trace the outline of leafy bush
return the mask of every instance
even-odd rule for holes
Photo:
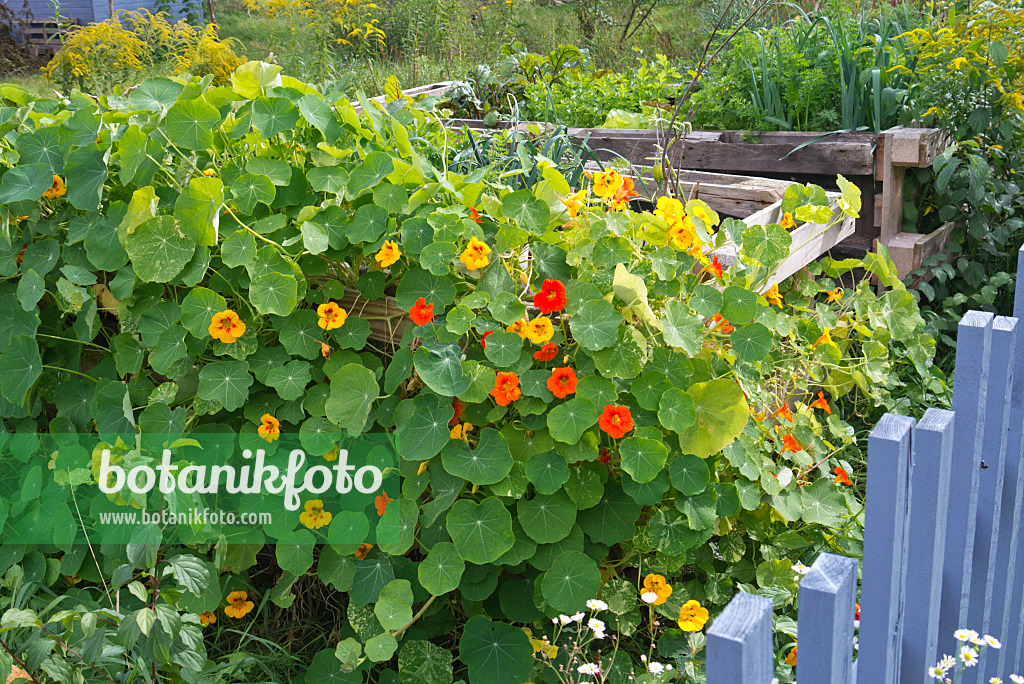
[[[182,21],[172,24],[166,14],[152,14],[147,11],[132,12],[121,10],[108,20],[72,30],[65,39],[63,47],[43,70],[44,76],[68,92],[74,87],[84,91],[106,93],[114,86],[135,82],[140,76],[162,67],[175,74],[189,73],[200,76],[212,75],[218,85],[229,82],[230,74],[245,61],[235,54],[232,40],[220,41],[213,25],[200,29]]]
[[[324,34],[318,42],[319,46],[328,46],[332,43],[357,48],[377,48],[383,44],[385,36],[379,25],[379,6],[367,0],[245,0],[247,8],[270,18],[284,19],[298,26],[314,27]]]
[[[325,604],[347,617],[301,628],[306,676],[349,682],[411,680],[509,684],[550,680],[542,637],[557,619],[601,593],[624,640],[646,629],[665,658],[692,669],[698,644],[653,623],[657,616],[688,630],[707,618],[689,600],[717,612],[737,588],[761,592],[788,611],[797,597],[791,561],[827,549],[859,554],[862,507],[851,485],[859,438],[839,408],[912,410],[903,377],[934,393],[945,391],[916,304],[883,257],[813,265],[809,277],[767,286],[794,243],[790,230],[809,232],[857,213],[857,190],[840,178],[841,197],[804,185],[788,189],[777,224],[751,226],[718,216],[701,202],[661,199],[654,213],[630,210],[632,181],[608,170],[573,188],[551,161],[523,159],[523,169],[450,169],[450,136],[435,114],[400,98],[383,105],[329,100],[272,65],[249,62],[221,88],[204,79],[148,79],[124,98],[37,100],[11,108],[0,145],[0,353],[3,485],[5,530],[41,530],[50,542],[35,549],[5,544],[0,562],[5,641],[20,664],[59,682],[96,676],[197,681],[202,677],[273,678],[246,651],[273,643],[274,611]],[[127,544],[74,545],[67,540],[78,504],[130,510],[129,492],[97,493],[96,467],[62,473],[63,447],[29,456],[37,432],[101,438],[128,464],[157,461],[147,438],[221,432],[238,448],[276,439],[312,439],[326,458],[351,438],[397,440],[401,485],[377,497],[366,519],[305,500],[305,512],[231,536],[191,526],[188,544],[172,543],[171,529],[149,526]],[[878,296],[866,281],[843,290],[839,279],[862,266],[893,288]],[[639,647],[623,642],[613,682],[640,668]],[[505,181],[537,163],[535,184],[514,190]],[[738,251],[728,269],[710,251],[730,244]],[[652,592],[665,599],[642,613],[638,597]],[[188,440],[164,442],[187,461]]]

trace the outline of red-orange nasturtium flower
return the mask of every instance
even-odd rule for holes
[[[317,311],[319,327],[325,330],[332,330],[341,327],[345,323],[347,316],[346,311],[333,301],[328,301],[318,306]]]
[[[225,343],[233,343],[244,334],[246,327],[245,323],[241,321],[237,313],[231,310],[225,310],[225,311],[214,314],[210,325],[208,331],[211,337]]]
[[[783,217],[782,221],[780,222],[780,226],[786,230],[790,230],[796,227],[796,224],[792,216],[789,212],[786,212]]]
[[[837,347],[830,334],[830,329],[826,327],[823,333],[816,341],[813,346],[817,346],[823,344],[835,346]]]
[[[419,297],[414,304],[409,310],[410,319],[417,325],[423,325],[433,320],[434,316],[433,303],[427,304],[424,297]]]
[[[834,470],[836,476],[834,482],[840,485],[848,485],[852,486],[852,482],[847,472],[841,466],[836,466]]]
[[[487,336],[491,335],[494,331],[488,331],[483,333],[481,337],[481,344],[482,348],[486,349],[486,344],[485,339],[486,341]]]
[[[478,210],[474,207],[470,207],[469,209],[472,221],[479,223],[482,223],[482,219],[480,218]]]
[[[534,353],[534,360],[549,361],[555,358],[558,352],[558,346],[553,343],[549,342],[544,344],[540,350]]]
[[[465,405],[457,398],[453,398],[452,405],[454,412],[453,418],[449,421],[448,425],[453,426],[458,423],[465,409]]]
[[[610,208],[615,211],[624,211],[628,208],[630,199],[639,195],[634,188],[634,183],[631,178],[623,176],[623,180],[622,184],[611,196],[606,199]]]
[[[542,282],[541,290],[534,295],[534,305],[545,315],[555,312],[561,311],[565,306],[567,302],[565,285],[557,280],[547,279]]]
[[[360,544],[354,555],[357,560],[362,560],[366,558],[370,550],[372,550],[373,546],[372,544],[364,543]]]
[[[522,394],[517,374],[513,372],[498,372],[495,381],[495,387],[489,392],[499,406],[507,406],[512,402],[519,399]]]
[[[831,409],[823,393],[823,391],[819,391],[818,398],[811,403],[812,408],[818,408],[824,410],[828,414],[832,413]]]
[[[378,516],[382,516],[385,514],[387,507],[391,500],[385,491],[380,495],[375,498],[375,506]]]
[[[604,409],[598,420],[599,428],[615,439],[620,438],[633,429],[634,423],[629,408],[625,406],[609,404]]]
[[[802,448],[796,440],[791,434],[785,434],[783,437],[783,446],[782,453],[791,452],[795,453],[803,450]]]
[[[773,415],[776,417],[781,417],[786,419],[790,422],[794,422],[794,419],[788,404],[784,403]]]
[[[558,398],[564,398],[570,394],[575,393],[578,380],[574,370],[565,366],[564,368],[555,368],[546,383],[548,389]]]
[[[269,414],[264,414],[261,418],[261,423],[258,429],[258,435],[269,443],[277,440],[280,436],[280,422],[273,416]]]
[[[795,644],[793,647],[784,659],[786,663],[792,667],[795,667],[797,662],[797,647]]]
[[[712,318],[713,328],[717,331],[726,334],[730,333],[735,329],[731,325],[728,320],[724,319],[720,313],[714,315]]]
[[[709,263],[706,268],[708,272],[714,275],[717,279],[721,279],[723,276],[724,270],[721,264],[717,255],[716,254],[713,258],[712,262]]]

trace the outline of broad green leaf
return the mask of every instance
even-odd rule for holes
[[[374,243],[382,237],[387,229],[388,217],[387,211],[374,205],[363,205],[356,211],[348,228],[347,235],[348,240],[353,244],[362,243]]]
[[[585,608],[586,600],[596,597],[601,585],[601,576],[596,562],[587,555],[575,551],[558,555],[554,560],[550,569],[544,574],[541,589],[544,600],[555,610],[570,614]]]
[[[26,200],[37,200],[53,183],[53,174],[48,165],[36,163],[37,164],[23,164],[10,169],[0,178],[0,205]]]
[[[642,371],[647,355],[647,341],[643,334],[632,326],[621,326],[618,332],[618,340],[615,345],[597,352],[593,356],[596,367],[601,375],[607,378],[619,378],[628,379],[636,377]]]
[[[525,473],[529,481],[534,484],[536,491],[541,494],[552,494],[559,490],[570,478],[570,471],[564,458],[552,450],[531,457],[525,466]]]
[[[681,390],[673,388],[664,393],[659,404],[658,413],[659,421],[665,428],[682,435],[696,423],[696,414],[694,402],[690,395]]]
[[[318,96],[310,93],[302,96],[298,102],[298,107],[303,118],[319,130],[327,144],[334,144],[337,140],[341,133],[341,129],[337,122],[337,119],[331,107]]]
[[[349,432],[356,434],[362,433],[366,426],[366,422],[373,404],[379,394],[379,388],[374,372],[361,364],[351,363],[341,367],[331,378],[331,392],[326,405],[327,418]]]
[[[664,467],[667,460],[668,452],[664,444],[656,440],[640,437],[628,437],[621,442],[620,453],[622,468],[638,483],[650,482]]]
[[[570,328],[574,338],[583,348],[592,351],[598,351],[616,343],[618,335],[618,329],[623,320],[621,315],[612,304],[603,299],[594,299],[584,303],[580,308],[577,314],[570,319]]]
[[[412,620],[413,614],[412,610],[413,596],[411,584],[407,579],[397,579],[391,581],[381,589],[378,599],[374,607],[374,613],[385,630],[397,630],[408,625]]]
[[[368,658],[374,662],[384,662],[390,660],[393,656],[398,647],[398,643],[394,636],[389,633],[383,633],[370,638],[366,643],[364,649]]]
[[[513,458],[507,442],[500,432],[490,427],[481,429],[479,436],[479,443],[476,449],[471,449],[467,442],[461,439],[450,439],[441,452],[442,462],[446,471],[473,484],[485,485],[497,483],[508,475],[513,465]]]
[[[308,359],[318,358],[321,354],[321,347],[320,342],[321,330],[318,326],[318,318],[314,310],[301,309],[293,312],[285,319],[276,319],[275,324],[280,325],[279,332],[279,340],[289,354],[299,356]]]
[[[130,105],[138,109],[146,109],[158,112],[174,103],[184,88],[183,84],[164,77],[146,78],[137,88],[132,90],[128,97]]]
[[[734,325],[747,323],[753,318],[757,310],[757,297],[756,293],[741,287],[729,285],[723,292],[723,301],[721,313],[724,318]]]
[[[181,308],[181,322],[187,331],[196,337],[202,338],[209,336],[209,330],[214,314],[225,311],[227,307],[227,302],[223,296],[205,287],[196,287],[191,289],[182,301]]]
[[[270,178],[260,174],[246,173],[235,179],[230,185],[231,195],[236,205],[241,212],[246,215],[252,214],[258,202],[269,206],[273,201],[276,195],[276,189]]]
[[[409,551],[415,541],[415,533],[420,510],[417,502],[407,499],[400,499],[388,506],[385,515],[381,517],[376,529],[377,541],[381,552],[395,556],[400,556]]]
[[[461,363],[461,349],[455,344],[445,344],[434,342],[426,342],[414,352],[414,362],[416,370],[426,385],[435,392],[444,396],[454,397],[469,388],[470,379],[463,370]]]
[[[14,168],[24,168],[34,165],[45,165],[49,170],[43,177],[48,181],[47,188],[52,180],[52,175],[59,175],[63,173],[64,161],[60,145],[58,129],[52,126],[38,129],[32,132],[24,132],[15,139],[15,146],[19,154],[19,166]],[[3,196],[3,184],[0,182],[0,196]],[[36,199],[36,197],[27,197],[23,199]],[[2,202],[12,200],[0,200]]]
[[[513,192],[502,199],[501,211],[504,216],[516,222],[519,227],[535,235],[543,235],[550,219],[550,211],[547,204],[540,200],[535,198],[530,191],[525,189]]]
[[[143,281],[161,283],[170,281],[179,274],[192,257],[196,248],[196,243],[182,235],[178,230],[173,217],[164,215],[145,220],[126,236],[124,246],[131,260],[136,276]]]
[[[285,316],[291,313],[297,305],[297,296],[298,284],[295,276],[272,272],[258,276],[250,283],[249,298],[256,310],[263,314],[274,314]]]
[[[803,509],[802,517],[805,522],[829,527],[834,529],[841,525],[843,516],[848,513],[846,501],[838,486],[834,484],[827,478],[819,478],[809,486],[803,487],[800,491],[800,496]]]
[[[224,198],[222,181],[218,178],[197,177],[190,180],[188,187],[182,190],[174,205],[174,217],[181,232],[200,245],[211,246],[217,245],[220,211]]]
[[[735,330],[730,337],[732,348],[740,360],[753,363],[760,361],[766,357],[771,350],[773,341],[771,333],[768,328],[759,323],[751,323]]]
[[[552,438],[558,441],[570,444],[575,444],[580,441],[583,432],[597,423],[599,412],[589,400],[578,398],[573,398],[553,409],[547,414],[547,424]]]
[[[400,214],[404,212],[409,199],[408,194],[402,186],[389,183],[382,183],[373,188],[374,204],[383,208],[391,214]]]
[[[643,508],[624,492],[618,484],[611,480],[605,487],[604,496],[598,504],[578,513],[577,520],[580,527],[593,541],[610,546],[631,538],[634,532],[634,527]]]
[[[509,325],[526,318],[526,306],[514,294],[506,292],[501,292],[494,296],[488,304],[488,309],[497,321],[505,325]]]
[[[454,302],[456,292],[450,278],[436,276],[423,269],[413,268],[406,272],[398,286],[396,296],[398,306],[402,309],[407,310],[411,308],[419,297],[423,297],[427,303],[434,303],[434,310],[435,316],[440,316],[442,309]]]
[[[696,355],[701,351],[703,344],[703,324],[700,318],[691,314],[686,304],[674,300],[666,303],[665,312],[661,320],[661,325],[665,341],[668,345],[683,349],[687,354]]]
[[[690,454],[686,454],[674,459],[669,466],[669,475],[673,486],[684,495],[689,496],[697,495],[705,490],[710,480],[710,473],[707,463],[702,459]]]
[[[221,361],[208,364],[199,372],[199,383],[197,393],[200,398],[217,400],[230,412],[236,410],[244,404],[249,395],[249,389],[253,383],[253,379],[249,372],[249,365],[244,361]]]
[[[299,118],[299,112],[289,99],[281,97],[258,97],[252,103],[252,125],[266,138],[270,138],[283,131],[293,129]]]
[[[310,364],[304,361],[294,360],[280,366],[276,366],[270,370],[266,377],[265,383],[275,389],[280,397],[286,401],[297,399],[303,395],[306,385],[311,381]]]
[[[744,231],[742,238],[742,248],[745,255],[758,261],[761,265],[770,270],[789,255],[793,237],[787,231],[777,224],[769,225],[757,225],[751,226]]]
[[[510,514],[498,498],[485,498],[479,504],[467,499],[461,499],[455,502],[446,518],[446,528],[461,558],[468,562],[476,564],[492,563],[513,546],[514,540]]]
[[[220,123],[221,117],[217,109],[200,98],[176,102],[168,111],[163,121],[164,133],[171,143],[178,147],[196,151],[210,148],[213,143],[213,133]]]
[[[707,540],[703,532],[692,529],[684,516],[678,510],[660,510],[653,515],[649,524],[648,529],[650,540],[658,551],[667,555],[679,556]]]
[[[575,524],[577,508],[567,494],[560,491],[550,495],[538,494],[531,500],[520,499],[517,505],[517,518],[526,534],[537,543],[554,543],[566,538]]]
[[[361,513],[341,510],[332,515],[332,519],[327,530],[327,539],[330,544],[337,546],[350,546],[354,548],[366,541],[369,531],[369,522],[366,516]]]
[[[680,437],[680,446],[684,453],[690,453],[702,458],[706,458],[720,451],[738,437],[749,418],[749,408],[742,390],[737,383],[727,379],[719,379],[692,385],[687,392],[694,403],[696,423]]]
[[[261,175],[269,178],[274,185],[280,187],[286,187],[291,183],[292,169],[287,162],[279,159],[274,159],[262,157],[258,157],[249,160],[246,164],[246,171],[250,174]]]
[[[425,640],[413,640],[404,644],[399,652],[398,659],[399,671],[403,682],[409,684],[452,684],[454,678],[452,665],[453,655],[450,651]]]
[[[502,684],[522,684],[528,680],[533,666],[533,651],[525,634],[521,629],[505,623],[493,622],[484,616],[476,615],[465,624],[459,644],[459,658],[467,666],[469,681],[473,683]]]
[[[414,461],[426,460],[438,454],[451,438],[448,423],[454,415],[454,410],[449,399],[428,393],[423,393],[401,403],[396,411],[395,417],[400,451],[403,459]]]
[[[724,302],[724,297],[721,291],[712,285],[708,284],[701,284],[695,287],[688,305],[702,317],[710,317],[720,312]]]
[[[39,301],[45,293],[45,281],[34,269],[29,269],[23,273],[18,283],[17,290],[17,298],[23,310],[27,312],[36,310]]]
[[[499,368],[511,366],[520,358],[524,341],[517,333],[499,331],[488,335],[484,343],[484,355]]]
[[[427,556],[419,565],[417,571],[420,584],[433,595],[439,596],[457,589],[465,568],[465,563],[458,553],[454,544],[447,542],[439,542],[433,546]]]
[[[4,382],[0,383],[0,395],[16,406],[21,406],[25,404],[25,397],[42,372],[42,362],[36,340],[32,337],[24,335],[17,335],[12,338],[0,356],[0,374],[5,377]]]
[[[67,192],[66,199],[77,209],[85,211],[94,211],[100,206],[102,189],[108,173],[107,160],[110,149],[100,144],[90,143],[74,150],[68,154],[65,164],[65,172],[67,184]]]
[[[347,192],[350,196],[354,197],[364,190],[374,187],[394,171],[394,164],[390,155],[375,151],[369,153],[360,165],[354,168],[351,173],[350,180]]]

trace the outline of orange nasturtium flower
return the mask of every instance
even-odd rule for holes
[[[199,617],[202,626],[205,626],[216,623],[217,619],[216,613],[210,611],[202,612]]]
[[[625,406],[609,404],[604,408],[602,413],[598,420],[599,428],[608,434],[614,439],[620,438],[633,429],[634,423],[629,408]]]
[[[241,618],[253,610],[255,606],[253,602],[248,599],[247,591],[235,591],[229,593],[226,600],[228,604],[224,609],[225,614],[234,618]]]
[[[410,319],[417,325],[423,325],[433,320],[434,316],[433,303],[427,304],[424,297],[419,297],[414,304],[409,310]]]
[[[608,171],[595,173],[593,186],[594,194],[602,198],[612,197],[622,186],[624,182],[624,177],[619,174],[615,169],[609,169]]]
[[[714,275],[717,279],[721,279],[723,276],[724,270],[717,255],[715,255],[712,261],[705,267],[708,272]]]
[[[735,329],[731,325],[728,320],[724,319],[720,313],[714,315],[711,320],[714,325],[712,327],[717,331],[726,334],[730,333]]]
[[[534,344],[542,344],[547,342],[553,337],[554,329],[551,320],[545,316],[540,316],[529,322],[526,327],[526,335]]]
[[[246,327],[245,323],[241,321],[238,315],[233,310],[225,310],[225,311],[214,314],[210,325],[208,331],[212,337],[225,343],[233,343],[244,334]]]
[[[773,415],[775,417],[781,417],[786,419],[790,422],[794,422],[794,419],[788,404],[784,403]]]
[[[470,206],[469,209],[472,220],[477,223],[482,223],[482,220],[479,215],[479,211],[474,207]]]
[[[838,347],[831,337],[829,328],[825,328],[823,333],[816,341],[813,346],[817,346],[822,344],[826,344]]]
[[[389,267],[401,259],[402,253],[398,244],[392,240],[388,240],[383,245],[378,253],[374,257],[376,262],[383,268]]]
[[[831,409],[823,393],[823,391],[819,391],[817,399],[813,401],[810,405],[814,408],[818,408],[824,410],[827,414],[831,414]]]
[[[553,369],[551,376],[547,379],[546,386],[557,398],[564,398],[570,394],[575,393],[578,380],[574,370],[572,368],[565,367]]]
[[[545,279],[542,284],[540,291],[535,294],[533,300],[535,306],[539,309],[541,313],[546,315],[552,313],[561,311],[565,306],[567,302],[565,285],[557,280]]]
[[[838,287],[833,290],[827,291],[827,301],[831,303],[834,302],[839,302],[842,298],[844,290],[840,287]]]
[[[852,486],[853,484],[846,470],[839,466],[836,466],[834,470],[836,476],[834,482],[840,485],[847,485]]]
[[[783,446],[782,453],[790,452],[795,453],[803,450],[802,448],[793,436],[794,435],[788,434],[783,435]]]
[[[261,418],[261,423],[258,429],[258,435],[270,443],[276,440],[280,437],[280,421],[270,414],[266,413]]]
[[[790,230],[796,227],[796,224],[792,216],[789,212],[785,212],[782,220],[779,225],[786,230]]]
[[[215,175],[215,170],[211,169],[204,169],[201,174],[205,177],[211,177]]]
[[[701,242],[697,235],[695,226],[692,221],[688,216],[684,216],[679,223],[671,224],[667,232],[667,237],[671,245],[677,249],[693,253],[699,251],[701,246]]]
[[[317,310],[317,314],[319,318],[318,323],[319,327],[325,330],[331,330],[341,327],[345,323],[347,316],[346,311],[333,301],[329,301],[318,306]]]
[[[640,194],[634,189],[634,183],[632,179],[628,177],[623,177],[623,181],[620,187],[610,196],[606,198],[610,209],[617,211],[626,211],[629,206],[629,199],[636,197]]]
[[[309,529],[318,529],[331,523],[332,518],[332,514],[324,510],[323,500],[310,500],[305,502],[303,511],[299,517],[300,522]]]
[[[778,288],[778,284],[776,283],[771,286],[763,295],[770,304],[773,304],[781,308],[782,306],[782,298]]]
[[[465,409],[465,405],[456,396],[452,402],[452,406],[454,413],[448,424],[449,426],[453,426],[459,423],[461,416]]]
[[[375,506],[378,516],[382,516],[385,514],[387,507],[391,500],[385,491],[380,495],[375,498]]]
[[[473,236],[462,253],[459,258],[468,270],[477,270],[486,266],[489,262],[488,255],[491,251],[490,247],[485,243]]]
[[[586,205],[587,201],[587,190],[583,189],[564,198],[560,198],[560,200],[567,210],[571,218],[575,219],[580,209]]]
[[[695,600],[689,600],[681,608],[678,620],[678,624],[680,629],[687,632],[694,632],[701,631],[709,618],[709,612]]]
[[[468,442],[468,437],[473,428],[472,424],[467,422],[460,425],[458,424],[452,427],[450,431],[450,439],[460,439]]]
[[[558,353],[558,347],[555,343],[548,342],[543,345],[539,351],[535,352],[533,356],[535,360],[545,361],[549,361],[555,358]]]
[[[329,359],[332,351],[331,347],[325,343],[321,341],[320,343],[321,347],[321,352],[324,359]]]
[[[363,543],[359,545],[359,546],[354,555],[357,560],[362,560],[366,558],[370,550],[372,550],[373,544]]]
[[[526,339],[527,335],[527,329],[528,323],[524,320],[513,323],[506,327],[506,332],[513,332],[518,334],[522,339]]]
[[[652,603],[652,605],[663,605],[671,595],[673,591],[672,587],[666,581],[664,576],[656,574],[648,574],[643,581],[643,593],[654,593],[657,597]]]
[[[677,224],[681,223],[686,216],[683,204],[677,199],[666,196],[662,196],[657,201],[655,210],[653,214],[665,220],[670,227]]]
[[[522,394],[517,374],[513,372],[498,372],[496,376],[494,388],[489,392],[499,406],[506,406],[520,398]]]
[[[43,198],[58,198],[63,197],[66,193],[66,187],[64,179],[57,175],[53,175],[53,183],[42,195]]]
[[[797,657],[797,647],[795,644],[783,661],[792,667],[796,667]]]

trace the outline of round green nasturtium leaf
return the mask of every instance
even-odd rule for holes
[[[377,542],[381,551],[387,554],[397,556],[403,555],[411,548],[415,540],[415,530],[420,511],[417,501],[402,498],[387,507],[385,514],[380,519],[376,528]]]
[[[413,595],[411,584],[407,579],[394,579],[381,589],[378,599],[374,606],[374,613],[383,628],[390,631],[398,630],[411,622],[413,615],[412,607]]]
[[[342,433],[338,427],[321,416],[315,416],[309,418],[302,423],[299,430],[299,438],[304,450],[309,454],[315,456],[322,456],[331,452],[341,439]]]
[[[344,324],[339,328],[334,329],[330,331],[330,336],[337,344],[337,349],[351,349],[357,351],[363,349],[371,333],[371,329],[368,320],[354,316],[348,316]]]
[[[363,684],[363,675],[362,671],[343,672],[339,665],[334,649],[324,649],[315,656],[305,674],[309,681],[319,684]]]
[[[235,179],[230,186],[231,194],[239,210],[246,215],[251,215],[257,203],[261,203],[269,206],[276,197],[276,188],[270,178],[261,174],[246,173]],[[248,231],[238,231],[244,233],[248,234]]]
[[[249,231],[239,230],[230,234],[221,245],[221,258],[225,265],[231,268],[250,264],[256,258],[257,252],[255,238]]]
[[[7,204],[24,200],[37,200],[53,183],[53,173],[48,165],[42,164],[23,164],[9,169],[0,180],[0,204]]]
[[[717,379],[711,381],[692,385],[687,392],[694,403],[696,421],[694,425],[679,437],[680,446],[684,453],[690,453],[702,458],[706,458],[720,451],[740,435],[749,418],[749,408],[742,390],[737,383],[727,379]]]
[[[437,454],[451,439],[448,423],[454,415],[454,411],[451,400],[434,394],[422,393],[411,399],[402,401],[396,410],[395,417],[400,452],[403,459],[413,461],[427,460]]]
[[[424,246],[420,253],[420,264],[434,275],[442,276],[447,275],[450,271],[451,265],[459,253],[458,247],[452,242],[433,242]]]
[[[522,351],[523,339],[517,333],[500,331],[489,334],[484,342],[484,352],[487,358],[498,367],[507,367],[519,360]]]
[[[513,294],[508,292],[498,292],[488,304],[488,309],[497,321],[505,325],[509,325],[526,318],[526,305]]]
[[[604,496],[597,505],[578,512],[577,517],[578,524],[591,540],[609,546],[631,538],[634,532],[634,526],[640,515],[642,507],[626,494],[617,483],[610,481],[605,486]]]
[[[343,192],[349,179],[349,175],[346,170],[339,167],[317,167],[307,171],[307,179],[313,189],[318,192],[323,192],[335,194]]]
[[[651,542],[659,552],[674,556],[681,555],[705,540],[702,532],[691,529],[685,517],[677,510],[670,509],[657,511],[652,517],[648,527],[648,531]]]
[[[534,486],[539,494],[553,494],[561,488],[570,478],[570,472],[565,459],[553,450],[532,456],[525,465],[525,473],[528,479]]]
[[[627,474],[622,479],[622,488],[633,500],[642,505],[655,505],[661,502],[664,495],[670,487],[668,476],[664,470],[657,474],[655,478],[645,483],[638,483]]]
[[[592,351],[598,351],[614,345],[618,338],[618,329],[623,320],[621,315],[610,302],[603,299],[594,299],[584,303],[579,309],[578,313],[570,318],[570,329],[575,340],[585,349]]]
[[[520,499],[517,505],[517,517],[527,535],[537,543],[554,543],[566,538],[576,522],[576,507],[564,491],[549,495],[538,494],[531,500]]]
[[[200,98],[176,102],[167,112],[162,124],[168,139],[176,146],[190,150],[203,150],[212,146],[214,131],[220,123],[221,117],[217,109]]]
[[[365,644],[364,649],[367,656],[372,662],[384,662],[390,660],[393,656],[398,647],[398,643],[394,636],[386,632],[370,638]]]
[[[354,244],[363,242],[372,243],[380,239],[387,229],[388,214],[385,209],[372,205],[362,205],[355,213],[349,226],[346,236],[350,242]]]
[[[300,309],[292,313],[285,319],[275,319],[276,324],[284,323],[279,329],[279,339],[282,345],[289,355],[302,357],[308,359],[314,359],[321,355],[320,335],[321,330],[318,326],[318,317],[314,311],[307,309]]]
[[[702,459],[690,454],[686,454],[674,459],[669,465],[669,475],[673,486],[684,495],[689,496],[697,495],[705,490],[710,480],[710,472],[706,462]]]
[[[607,378],[614,378],[632,379],[641,373],[647,354],[647,343],[642,333],[632,326],[623,326],[619,330],[617,343],[612,347],[596,352],[593,356],[597,368],[601,375]]]
[[[398,655],[398,665],[402,683],[415,684],[453,684],[453,653],[426,640],[405,641]],[[385,684],[383,678],[380,683]]]
[[[350,183],[347,192],[354,196],[366,189],[374,187],[395,170],[394,161],[390,155],[379,151],[373,151],[368,154],[361,164],[352,170]]]
[[[493,622],[482,615],[473,616],[465,625],[459,644],[459,659],[468,667],[468,681],[492,684],[522,684],[528,680],[534,664],[532,648],[526,635],[521,629],[507,623]]]
[[[660,321],[665,342],[672,347],[683,349],[686,353],[695,356],[700,352],[703,346],[703,322],[700,317],[691,314],[688,306],[682,302],[673,300],[666,303],[664,315]]]
[[[218,401],[226,410],[233,411],[242,407],[249,395],[249,389],[254,381],[249,371],[248,363],[244,361],[220,361],[207,364],[199,373],[199,383],[197,391],[197,395],[202,399]]]
[[[315,539],[312,533],[306,529],[297,529],[278,539],[275,549],[276,558],[280,568],[297,576],[304,574],[313,565],[313,551]]]
[[[751,323],[735,329],[730,338],[733,350],[741,361],[752,362],[760,361],[766,357],[771,350],[773,341],[771,333],[768,328],[759,323]]]
[[[295,276],[274,272],[269,272],[252,279],[249,291],[249,298],[256,310],[263,314],[275,314],[281,316],[287,316],[297,307],[298,284]]]
[[[573,398],[551,410],[547,416],[547,424],[552,438],[558,441],[570,444],[574,444],[580,441],[583,433],[597,422],[599,414],[594,405],[588,400],[580,398]]]
[[[266,138],[271,138],[279,133],[293,128],[299,119],[299,112],[290,99],[282,97],[259,97],[252,101],[252,125]]]
[[[209,336],[209,330],[214,314],[222,312],[228,308],[225,298],[219,294],[205,287],[193,287],[181,302],[181,322],[185,329],[194,336],[202,338]]]
[[[455,287],[449,278],[436,276],[426,270],[418,268],[413,268],[406,272],[398,286],[396,293],[397,304],[402,309],[407,310],[411,308],[419,297],[423,297],[428,304],[433,302],[435,316],[440,316],[443,309],[454,302],[456,293]]]
[[[695,405],[690,395],[681,390],[672,388],[662,395],[658,409],[658,418],[662,426],[678,434],[682,434],[696,423]]]
[[[630,392],[636,399],[638,404],[644,409],[654,411],[658,410],[661,399],[664,393],[673,387],[672,383],[662,372],[646,372],[632,381]]]
[[[372,370],[360,364],[350,363],[337,370],[331,378],[331,391],[325,406],[326,416],[329,420],[341,426],[344,430],[356,434],[363,433],[370,410],[379,393],[376,377]]]
[[[420,584],[433,595],[442,595],[455,590],[458,586],[465,568],[465,563],[452,543],[448,542],[439,542],[433,546],[427,556],[418,566],[417,571]]]
[[[744,288],[730,285],[723,291],[723,302],[721,310],[721,315],[733,325],[744,324],[753,319],[757,309],[757,294]]]
[[[132,265],[137,277],[145,282],[168,282],[178,275],[191,259],[196,249],[196,243],[183,236],[178,230],[173,217],[164,215],[148,219],[140,224],[125,237],[124,247],[132,261]]]
[[[355,548],[366,541],[369,534],[369,522],[364,514],[351,511],[339,511],[334,513],[327,530],[327,539],[331,545]]]
[[[505,217],[515,221],[519,227],[535,235],[541,235],[545,232],[550,216],[550,210],[546,203],[534,197],[530,190],[523,189],[512,193],[504,197],[502,201],[502,213]]]
[[[609,404],[615,404],[618,400],[618,392],[614,383],[610,380],[594,373],[579,379],[575,395],[580,398],[584,398],[598,408],[602,409]]]
[[[486,485],[497,483],[507,476],[512,469],[514,461],[508,444],[504,436],[498,431],[492,428],[483,428],[480,433],[480,440],[476,449],[471,449],[467,442],[461,439],[450,439],[441,452],[442,464],[448,473],[464,479],[473,484]]]
[[[414,365],[417,372],[428,387],[438,394],[449,397],[453,397],[467,390],[470,384],[470,379],[463,370],[461,359],[462,352],[458,345],[433,342],[426,342],[414,352]]]
[[[526,579],[503,579],[499,589],[499,602],[502,612],[507,619],[517,622],[528,623],[543,617],[542,613],[538,610],[535,604],[535,591],[534,582]]]
[[[311,381],[310,365],[307,361],[293,360],[283,365],[272,368],[267,374],[265,384],[274,388],[282,399],[289,401],[296,399],[303,395],[306,385]]]
[[[601,576],[595,560],[584,554],[576,552],[561,553],[555,558],[550,568],[543,576],[541,589],[544,599],[553,609],[570,614],[584,609],[587,600],[596,597],[601,585]]]
[[[664,467],[667,460],[668,452],[667,448],[661,441],[640,437],[628,437],[620,443],[620,455],[622,468],[638,483],[645,483],[653,480]]]
[[[693,293],[688,305],[702,317],[710,317],[718,313],[722,310],[724,299],[723,294],[714,286],[707,284],[700,284],[694,288]]]
[[[564,488],[566,492],[576,505],[579,511],[593,507],[601,501],[604,490],[604,486],[599,475],[591,469],[573,468],[570,472],[569,480],[565,483]]]
[[[478,565],[493,562],[512,547],[514,539],[509,512],[498,498],[485,498],[479,504],[467,499],[457,500],[447,515],[446,526],[453,543],[460,556],[467,561]]]

